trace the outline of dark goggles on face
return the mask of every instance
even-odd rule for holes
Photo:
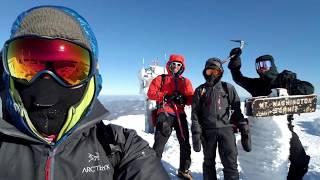
[[[205,73],[207,74],[205,75],[212,76],[210,75],[217,76],[218,76],[222,74],[222,70],[221,69],[217,67],[218,68],[210,68],[206,69]]]
[[[33,36],[26,36],[24,37],[20,37],[7,41],[3,49],[3,62],[6,72],[17,80],[27,84],[31,84],[36,79],[44,73],[49,74],[61,84],[66,87],[74,87],[82,84],[87,81],[92,77],[94,65],[92,55],[90,50],[78,44],[76,44],[65,39]]]
[[[266,71],[270,70],[272,66],[271,61],[267,60],[268,61],[262,61],[256,62],[256,69],[259,71]]]

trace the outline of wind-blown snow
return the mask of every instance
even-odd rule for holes
[[[258,121],[250,120],[251,124],[251,130],[253,134],[253,150],[250,152],[244,152],[241,146],[240,139],[240,135],[236,134],[238,150],[239,154],[238,158],[238,162],[240,174],[240,178],[244,180],[249,179],[273,179],[277,180],[286,179],[288,164],[282,162],[287,162],[289,145],[288,140],[291,135],[288,131],[280,131],[276,128],[282,128],[287,129],[285,117],[283,120],[272,120],[268,122],[267,120]],[[311,156],[308,173],[304,176],[304,180],[316,180],[320,179],[320,153],[319,149],[320,137],[320,111],[318,106],[317,111],[313,113],[301,114],[301,116],[295,115],[293,123],[295,125],[294,130],[298,134],[307,154]],[[133,109],[124,104],[123,105],[122,110],[127,112],[123,116],[119,116],[114,119],[110,119],[103,121],[106,123],[111,123],[120,125],[127,128],[135,129],[140,136],[150,143],[151,148],[155,140],[153,134],[144,133],[144,112],[141,112],[141,114],[131,115],[130,109]],[[172,179],[178,179],[175,175],[179,165],[179,144],[174,130],[166,145],[163,155],[162,162],[165,168],[170,175]],[[202,180],[202,168],[203,156],[202,151],[197,153],[192,150],[191,156],[192,162],[190,169],[195,180]],[[223,179],[222,165],[217,152],[216,165],[218,179]],[[186,107],[186,111],[188,116],[189,126],[190,124],[190,107]],[[271,141],[272,138],[266,139],[264,137],[272,136],[273,140]],[[192,142],[190,136],[190,144]],[[255,127],[260,127],[259,129]]]

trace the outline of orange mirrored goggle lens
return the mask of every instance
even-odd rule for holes
[[[206,69],[206,73],[208,76],[215,75],[213,76],[217,76],[221,75],[222,71],[220,69],[216,68],[214,69]]]
[[[88,78],[91,67],[91,58],[89,50],[88,50],[81,46],[62,39],[51,39],[31,37],[25,37],[23,38],[15,39],[7,44],[6,58],[7,68],[11,76],[29,82],[40,72],[46,70],[50,71],[57,76],[68,86],[72,86],[77,85]]]

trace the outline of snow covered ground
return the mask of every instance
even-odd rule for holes
[[[318,105],[317,111],[313,113],[303,114],[301,116],[295,115],[294,126],[295,132],[300,136],[301,141],[307,152],[307,154],[311,156],[308,173],[304,177],[305,180],[320,180],[320,153],[319,149],[320,137],[320,108]],[[154,142],[154,138],[153,134],[144,133],[144,109],[137,106],[139,100],[135,99],[128,103],[129,101],[117,102],[119,107],[121,107],[121,113],[115,111],[120,111],[114,108],[110,116],[106,118],[105,123],[113,123],[128,128],[135,129],[140,136],[149,142],[150,146],[152,146]],[[172,178],[170,179],[178,179],[175,175],[179,165],[179,145],[174,130],[166,146],[162,160],[163,165]],[[243,151],[239,141],[240,139],[239,134],[236,134],[239,153],[238,160],[241,180],[245,180],[248,179],[246,175],[243,171],[245,169],[253,169],[257,168],[257,163],[246,163],[242,160],[247,156],[257,156],[257,161],[259,158],[259,153],[255,153],[250,154]],[[203,156],[202,151],[197,153],[192,150],[191,158],[192,160],[191,170],[195,180],[202,180],[202,166]],[[223,179],[222,165],[218,156],[217,155],[216,164],[218,178]],[[105,105],[108,109],[114,102],[104,101],[104,103],[109,102]],[[268,146],[267,141],[260,141],[260,145]],[[191,113],[190,107],[186,107],[187,114]],[[282,153],[282,159],[286,159],[286,153]],[[274,177],[275,180],[281,180],[281,177]],[[242,167],[245,163],[246,167]],[[260,177],[264,177],[262,173]],[[190,119],[188,119],[188,120],[190,124]],[[119,105],[122,104],[122,107]],[[189,114],[188,118],[190,118]],[[114,117],[116,118],[109,118]]]
[[[144,104],[141,98],[137,97],[112,97],[105,97],[103,96],[99,98],[101,101],[111,113],[104,122],[117,124],[127,128],[135,129],[140,136],[149,142],[150,146],[153,146],[154,138],[153,134],[144,133]],[[318,105],[316,112],[307,114],[295,115],[294,126],[295,131],[299,136],[301,141],[307,152],[307,154],[311,156],[308,173],[304,176],[304,180],[320,180],[320,145],[320,106]],[[162,161],[165,168],[170,175],[172,179],[178,179],[175,175],[179,165],[179,145],[174,130],[165,148]],[[259,156],[259,153],[254,153],[254,149],[249,153],[244,152],[239,142],[240,138],[239,134],[236,135],[238,145],[239,155],[238,159],[241,180],[247,180],[247,176],[243,171],[246,169],[253,169],[257,168],[258,161],[259,157],[257,157],[257,163],[244,163],[246,158],[250,156]],[[202,166],[203,156],[202,152],[197,153],[192,150],[191,158],[192,158],[191,170],[195,180],[202,180]],[[219,179],[223,179],[222,165],[218,155],[216,161],[216,166]],[[185,109],[190,118],[190,106]],[[261,141],[260,145],[268,146],[265,141]],[[283,178],[274,177],[273,180],[280,180]],[[245,164],[246,164],[246,167],[241,167]],[[262,173],[260,177],[264,177]],[[0,115],[1,113],[1,107],[0,109]],[[190,124],[190,119],[188,120]]]

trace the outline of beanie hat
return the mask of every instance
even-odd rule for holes
[[[205,68],[206,69],[217,67],[221,69],[222,70],[223,70],[222,63],[220,59],[218,58],[213,57],[215,58],[210,58],[206,61]]]
[[[20,36],[31,35],[47,36],[51,37],[68,39],[77,43],[81,44],[91,50],[92,50],[90,46],[89,42],[82,30],[80,23],[76,21],[73,17],[58,9],[47,7],[35,9],[27,14],[21,21],[18,27],[16,27],[12,33],[12,38]]]

